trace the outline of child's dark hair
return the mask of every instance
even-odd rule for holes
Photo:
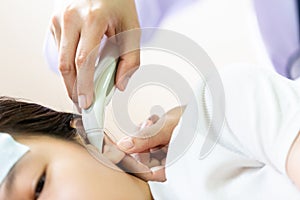
[[[26,133],[35,134],[44,134],[48,135],[62,138],[67,139],[72,139],[76,138],[77,134],[76,129],[70,125],[72,119],[77,118],[81,118],[80,115],[76,115],[71,113],[62,112],[58,112],[40,105],[34,103],[30,103],[12,98],[6,97],[0,97],[0,132],[4,132],[12,134]]]

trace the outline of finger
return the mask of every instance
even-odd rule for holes
[[[76,102],[77,100],[76,95],[74,95],[74,91],[76,94],[76,90],[73,90],[75,85],[76,78],[75,59],[76,50],[79,38],[80,32],[79,33],[80,27],[76,24],[78,24],[76,15],[73,10],[69,10],[64,13],[62,24],[61,37],[59,47],[59,68],[65,83],[68,94],[71,99]]]
[[[120,47],[120,51],[121,55],[119,61],[116,76],[116,85],[119,90],[124,91],[127,85],[129,80],[133,74],[138,68],[140,64],[140,43],[141,33],[139,29],[133,29],[139,27],[139,25],[138,21],[134,21],[135,17],[132,21],[125,22],[125,27],[127,28],[123,31],[127,31],[123,34],[120,34],[116,36],[116,38],[118,42]],[[128,30],[131,29],[133,30]]]
[[[104,24],[97,24],[88,20],[81,32],[81,36],[79,42],[75,60],[76,60],[77,76],[77,84],[78,100],[80,108],[86,109],[92,104],[93,98],[94,85],[93,82],[95,66],[96,60],[99,52],[100,42],[105,32],[106,28]]]
[[[161,164],[159,160],[155,158],[151,158],[150,160],[146,165],[150,168],[156,167],[161,165]]]
[[[136,51],[128,53],[120,57],[120,59],[118,65],[116,76],[116,84],[117,88],[121,91],[124,91],[126,88],[130,78],[138,68],[140,64],[140,52],[141,51],[137,50]]]
[[[132,157],[139,162],[140,162],[145,165],[149,167],[149,168],[157,166],[160,166],[161,164],[159,159],[152,157],[152,154],[150,158],[150,153],[137,153],[135,154],[131,154]],[[166,155],[163,156],[166,157]]]
[[[55,14],[53,17],[52,15],[51,22],[51,27],[50,29],[53,36],[55,40],[56,44],[58,48],[58,51],[60,47],[61,35],[61,25],[60,25],[58,17]]]
[[[148,127],[152,125],[154,123],[152,121],[148,119],[149,120],[144,121],[146,122],[141,123],[140,127],[139,125],[139,130],[142,130],[146,127]]]
[[[126,137],[121,139],[117,144],[120,149],[129,154],[142,152],[158,146],[161,145],[166,145],[169,143],[172,133],[174,129],[177,125],[181,115],[184,109],[183,108],[185,107],[177,107],[169,111],[159,119],[156,123],[149,127],[144,128],[144,129],[139,132],[139,137]]]
[[[121,151],[117,148],[112,145],[104,145],[103,151],[103,155],[115,164],[119,163],[125,156],[125,153]]]
[[[148,169],[150,168],[146,166],[141,163],[136,161],[133,157],[127,155],[127,156],[123,157],[125,158],[120,162],[119,166],[124,170],[127,172],[131,173],[140,178],[146,181],[161,181],[161,182],[166,180],[165,173],[165,169],[163,166],[155,167],[152,169]]]
[[[130,155],[126,155],[120,162],[118,165],[126,172],[131,173],[136,173],[145,174],[151,173],[150,169],[145,165],[142,163],[138,161],[133,157]]]
[[[159,116],[154,114],[155,115],[153,115],[148,118],[151,122],[152,120],[153,125],[154,124],[161,118]]]
[[[150,181],[154,181],[163,182],[167,180],[166,177],[165,170],[165,166],[156,166],[158,167],[153,167],[151,168],[152,176],[151,178],[153,179]]]
[[[149,153],[151,154],[151,158],[154,158],[158,160],[162,160],[162,159],[166,158],[167,154],[162,150],[161,149],[154,152]]]
[[[136,154],[132,154],[130,155],[138,161],[144,164],[148,164],[149,163],[151,158],[150,157],[150,153],[134,153]]]
[[[154,124],[159,120],[159,116],[155,115],[153,115],[150,117],[144,122],[139,125],[139,130],[142,130],[146,127],[148,127]]]
[[[126,137],[121,139],[117,144],[119,148],[129,154],[133,153],[137,153],[145,151],[160,145],[166,145],[169,141],[172,133],[169,131],[164,131],[163,127],[164,127],[165,120],[162,118],[155,124],[149,127],[144,128],[139,135],[144,137]],[[167,130],[169,130],[169,127],[167,127]]]

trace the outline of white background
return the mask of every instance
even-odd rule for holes
[[[0,8],[0,22],[1,26],[0,37],[0,95],[2,95],[25,98],[61,110],[73,110],[72,105],[67,96],[61,77],[50,70],[47,65],[43,56],[43,47],[45,35],[48,30],[49,21],[53,8],[53,1],[47,0],[2,0]],[[259,35],[256,25],[256,20],[251,5],[250,0],[203,0],[194,6],[167,18],[163,24],[164,27],[178,31],[187,35],[198,42],[208,53],[218,67],[222,67],[229,64],[236,63],[245,63],[267,65],[268,63]],[[191,20],[197,18],[197,27],[191,23]]]

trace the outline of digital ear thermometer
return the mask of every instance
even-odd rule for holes
[[[94,100],[91,106],[87,109],[82,109],[82,115],[83,125],[87,135],[89,142],[98,149],[101,154],[102,152],[103,143],[104,135],[104,129],[105,107],[110,101],[113,95],[115,88],[114,84],[115,80],[115,74],[117,63],[115,58],[111,56],[106,56],[100,60],[95,69],[94,82],[94,89],[95,87],[94,96]]]

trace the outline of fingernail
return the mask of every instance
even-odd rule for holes
[[[148,120],[144,122],[140,125],[140,129],[138,130],[143,130],[143,129],[152,125],[154,123],[150,120]]]
[[[80,95],[78,98],[78,102],[79,106],[81,109],[85,109],[87,106],[87,100],[85,95]]]
[[[152,121],[148,119],[146,123],[146,125],[147,127],[153,125],[153,122]]]
[[[143,130],[146,126],[147,125],[147,121],[143,122],[140,126],[140,129],[138,130]]]
[[[153,173],[154,172],[161,170],[165,168],[165,166],[155,166],[157,167],[153,167],[150,169]]]
[[[130,149],[134,146],[133,141],[130,137],[127,137],[123,138],[117,143],[119,147],[120,146],[122,149],[126,150],[129,150]]]

